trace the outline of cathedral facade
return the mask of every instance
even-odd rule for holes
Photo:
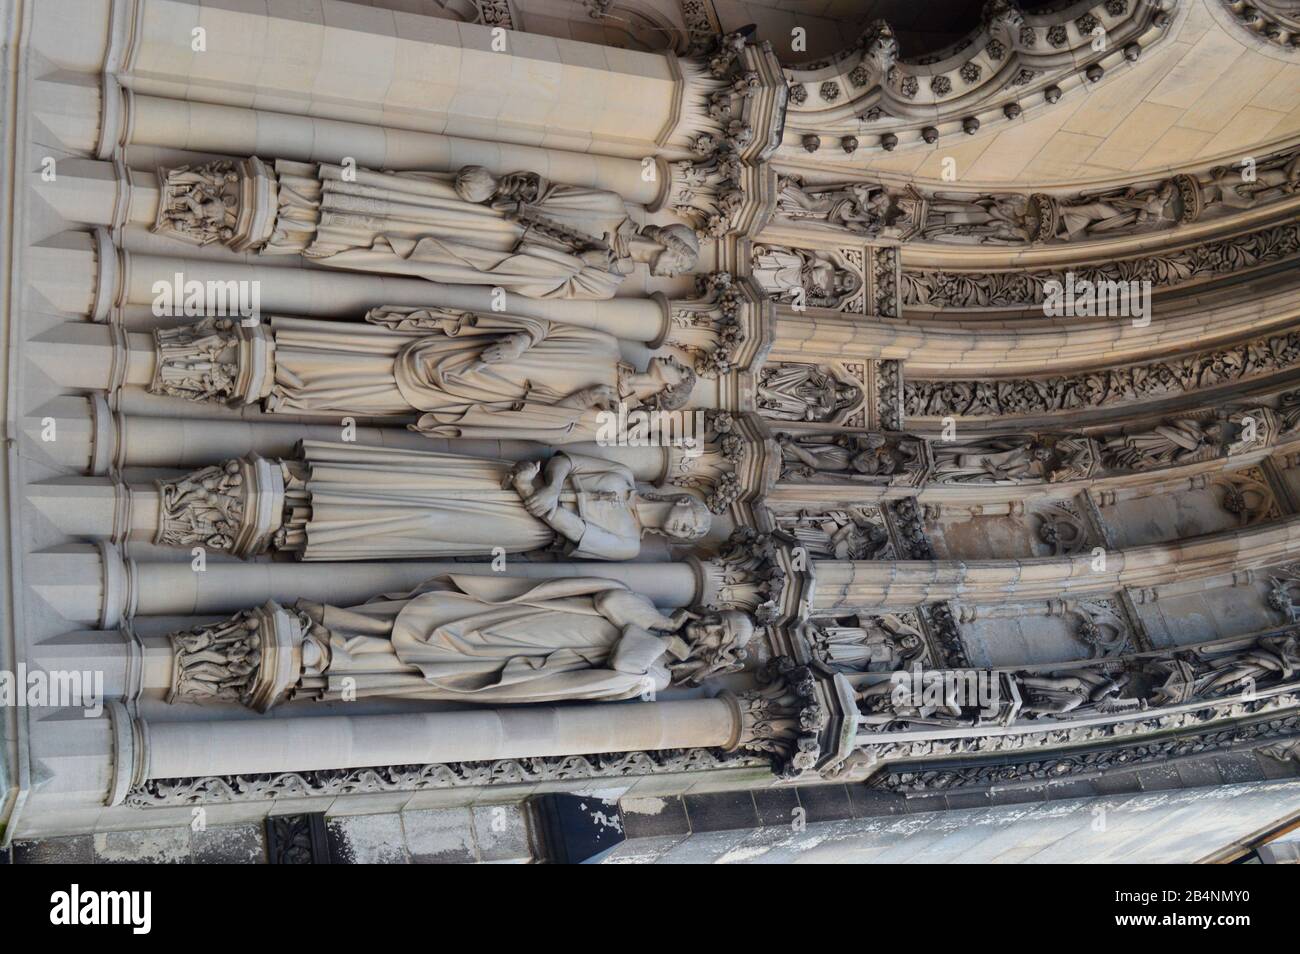
[[[90,855],[199,861],[225,831],[249,860],[573,860],[566,796],[598,800],[620,834],[590,849],[611,861],[752,859],[853,861],[924,833],[936,858],[981,861],[955,838],[971,811],[997,829],[1003,808],[1070,800],[1084,829],[1096,804],[1160,789],[1190,826],[1177,851],[1103,835],[1057,860],[1196,860],[1300,813],[1300,12],[1282,0],[1105,0],[1022,4],[680,0],[7,0],[5,10],[5,639],[0,815],[14,860]],[[430,834],[447,816],[478,835],[449,849]],[[888,815],[923,819],[891,836]],[[733,831],[725,851],[695,836]]]

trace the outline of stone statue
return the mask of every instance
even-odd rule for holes
[[[799,307],[838,308],[862,288],[862,279],[856,273],[837,264],[828,252],[764,245],[753,249],[751,277],[777,302],[794,302]]]
[[[1147,431],[1119,435],[1105,440],[1102,446],[1103,459],[1108,467],[1139,471],[1206,460],[1217,456],[1225,440],[1225,425],[1221,422],[1204,422],[1188,419],[1166,421]]]
[[[794,436],[778,433],[776,439],[781,448],[784,465],[781,479],[820,482],[846,480],[887,483],[896,475],[912,472],[922,464],[919,446],[915,441],[890,441],[884,434],[869,432]]]
[[[635,227],[620,195],[609,191],[554,183],[534,173],[519,172],[496,177],[480,166],[465,166],[455,173],[381,172],[330,165],[277,162],[279,209],[275,231],[268,244],[267,252],[300,253],[326,266],[415,276],[442,283],[497,286],[530,298],[609,299],[638,262],[648,264],[654,276],[669,276],[693,270],[700,250],[694,231],[683,225]]]
[[[695,372],[670,357],[652,359],[643,374],[621,360],[618,339],[601,331],[543,320],[498,314],[475,314],[435,308],[381,307],[368,312],[365,324],[276,318],[271,322],[275,336],[275,387],[265,406],[272,411],[387,416],[423,412],[413,428],[431,436],[531,440],[554,445],[596,439],[599,412],[619,406],[678,409],[687,402],[695,382]]]
[[[930,241],[942,236],[968,238],[980,244],[1020,244],[1032,241],[1038,236],[1039,221],[1035,206],[1028,195],[1005,194],[941,193],[928,197],[921,237]]]
[[[620,464],[568,452],[558,452],[543,465],[429,452],[307,441],[302,444],[303,493],[310,503],[303,511],[290,510],[281,549],[294,549],[306,560],[354,560],[474,556],[526,552],[558,544],[568,557],[598,560],[635,560],[643,533],[662,533],[675,542],[690,543],[705,536],[712,518],[704,503],[691,495],[638,487],[630,470]]]
[[[1067,241],[1083,238],[1105,238],[1114,233],[1130,234],[1158,229],[1172,224],[1176,221],[1175,204],[1179,197],[1178,189],[1172,180],[1166,180],[1157,186],[1141,190],[1133,188],[1075,200],[1057,202],[1057,237]]]
[[[1241,168],[1233,166],[1221,166],[1211,169],[1207,178],[1201,180],[1201,198],[1206,207],[1219,204],[1235,210],[1250,209],[1260,204],[1293,195],[1300,190],[1300,152],[1293,155],[1284,155],[1260,164],[1255,170],[1254,180],[1247,181]]]
[[[851,384],[842,383],[832,374],[819,365],[785,363],[767,366],[761,371],[757,396],[757,405],[764,417],[772,419],[805,422],[833,422],[843,412],[860,404],[863,398],[861,389]]]
[[[186,165],[168,170],[159,170],[161,196],[153,230],[201,246],[218,241],[228,241],[233,238],[239,209],[241,177],[233,160],[216,160],[205,164]]]
[[[859,626],[815,623],[810,634],[814,650],[825,663],[840,672],[891,672],[906,669],[914,663],[922,663],[926,653],[924,638],[917,630],[893,614],[879,617],[864,617],[858,620]]]
[[[174,699],[239,701],[268,708],[281,698],[328,700],[382,696],[492,704],[518,704],[576,700],[618,700],[646,696],[675,684],[694,685],[709,677],[738,669],[756,629],[748,615],[732,610],[700,615],[683,609],[666,614],[618,581],[587,577],[542,581],[511,577],[450,575],[434,578],[407,594],[383,595],[359,606],[339,607],[300,599],[290,614],[274,604],[238,615],[224,623],[171,636],[181,679],[173,690]],[[257,671],[272,643],[299,663],[289,674]]]
[[[823,222],[829,226],[864,235],[876,235],[892,223],[894,200],[881,185],[862,182],[821,185],[806,185],[796,176],[782,176],[778,182],[777,216],[798,221],[811,220]]]
[[[1051,449],[1031,437],[998,437],[972,443],[948,443],[940,441],[933,442],[934,468],[935,478],[943,482],[1017,482],[1045,478],[1044,464],[1052,459]]]

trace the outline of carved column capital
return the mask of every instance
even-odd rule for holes
[[[683,350],[694,359],[696,373],[711,378],[733,371],[746,369],[765,353],[771,341],[775,319],[773,305],[749,279],[733,277],[728,271],[697,276],[697,298],[670,302],[670,329],[665,345]]]
[[[173,651],[173,678],[167,701],[199,703],[222,702],[239,703],[264,712],[286,697],[299,680],[302,672],[305,622],[299,615],[269,600],[264,606],[238,612],[226,620],[172,633],[169,637]]]
[[[259,247],[269,238],[275,221],[277,186],[274,174],[256,157],[238,160],[225,159],[158,170],[160,197],[153,231],[200,247],[220,241],[238,252]]]
[[[253,556],[267,549],[284,522],[286,473],[285,464],[252,454],[245,458],[231,460],[194,471],[178,479],[156,481],[160,512],[154,543],[188,548],[198,546],[228,552],[237,557]]]
[[[155,366],[149,392],[203,402],[222,402],[235,406],[256,403],[271,394],[275,374],[273,333],[263,324],[246,325],[236,318],[212,317],[191,324],[155,330]]]
[[[736,708],[737,732],[727,749],[765,754],[773,760],[775,772],[782,778],[796,778],[813,772],[822,759],[825,740],[823,734],[831,722],[831,713],[818,691],[817,680],[809,667],[796,665],[789,657],[776,657],[758,672],[759,684],[755,689],[739,693],[724,693],[723,697]]]

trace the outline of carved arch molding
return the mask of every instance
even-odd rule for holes
[[[987,0],[978,27],[967,36],[937,53],[911,59],[900,58],[898,40],[888,23],[877,19],[849,48],[829,58],[785,70],[791,89],[785,141],[811,151],[837,143],[846,153],[864,149],[888,151],[963,134],[973,134],[992,123],[1007,123],[1058,101],[1072,89],[1097,83],[1139,60],[1143,53],[1173,34],[1174,19],[1188,0],[1086,0],[1041,13],[1025,13],[1009,0]]]

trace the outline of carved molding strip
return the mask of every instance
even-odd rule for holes
[[[1181,758],[1255,747],[1267,742],[1280,746],[1300,736],[1300,714],[1217,729],[1184,734],[1134,745],[1117,745],[1075,753],[1068,752],[1042,753],[1034,757],[1009,760],[989,760],[987,764],[946,767],[939,763],[931,767],[921,766],[909,770],[891,769],[875,774],[867,784],[872,788],[901,793],[949,791],[987,786],[1038,782],[1092,775]]]
[[[1054,191],[1029,193],[928,190],[867,180],[825,183],[811,183],[800,175],[788,174],[778,178],[775,215],[778,220],[858,235],[954,245],[1008,247],[1042,244],[1089,243],[1172,230],[1186,224],[1218,218],[1294,199],[1300,189],[1300,149],[1289,149],[1258,158],[1083,192]]]
[[[1149,281],[1153,288],[1171,288],[1197,280],[1212,278],[1282,261],[1300,254],[1300,223],[1293,222],[1225,239],[1211,241],[1162,254],[1107,262],[1070,269],[1076,282]],[[939,308],[1027,308],[1042,304],[1048,298],[1046,287],[1049,283],[1067,283],[1067,271],[1041,271],[963,272],[932,269],[904,269],[902,276],[902,297],[904,306]]]
[[[1165,398],[1209,389],[1291,369],[1300,364],[1300,331],[1290,331],[1227,348],[1165,361],[1045,378],[1016,378],[967,381],[939,380],[917,380],[909,377],[903,386],[905,414],[909,417],[973,417],[1042,414]]]
[[[767,767],[768,758],[703,749],[692,749],[491,761],[372,767],[357,769],[149,780],[129,790],[124,804],[138,808],[215,803],[258,801],[288,798],[419,791],[450,788],[537,783],[581,779],[619,778],[728,769]]]

